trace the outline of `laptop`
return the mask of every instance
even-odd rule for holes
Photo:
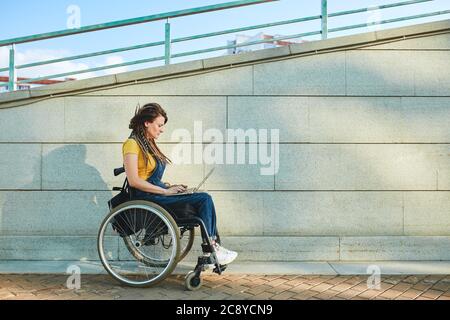
[[[213,167],[199,184],[197,187],[191,188],[186,189],[184,192],[174,193],[176,194],[169,194],[165,196],[168,196],[183,195],[197,193],[200,188],[206,181],[210,176],[215,169],[215,167]]]

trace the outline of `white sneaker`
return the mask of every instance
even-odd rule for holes
[[[225,248],[216,243],[213,245],[215,250],[216,256],[220,265],[226,265],[230,263],[235,260],[238,255],[238,253],[236,252]]]

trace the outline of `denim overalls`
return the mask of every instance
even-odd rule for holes
[[[132,189],[132,200],[147,200],[155,203],[170,209],[171,205],[176,205],[189,204],[194,207],[198,217],[202,219],[206,227],[207,232],[212,239],[215,239],[217,235],[216,218],[216,214],[213,201],[210,195],[205,192],[200,192],[192,194],[169,196],[160,195],[146,192],[133,188]],[[161,180],[165,170],[166,165],[155,156],[156,162],[156,167],[151,175],[147,180],[151,184],[167,189],[167,188]]]

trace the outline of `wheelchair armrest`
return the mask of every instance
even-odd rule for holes
[[[114,176],[117,176],[125,172],[125,170],[123,166],[119,168],[115,168],[114,171]]]

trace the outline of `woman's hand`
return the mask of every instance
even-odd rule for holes
[[[176,194],[185,191],[187,186],[183,185],[174,185],[167,189],[166,190],[166,194]]]
[[[164,185],[168,188],[170,188],[172,186],[169,182],[163,182]],[[185,188],[189,187],[188,186],[183,184],[178,184],[180,185],[172,185],[174,186],[181,186]]]

